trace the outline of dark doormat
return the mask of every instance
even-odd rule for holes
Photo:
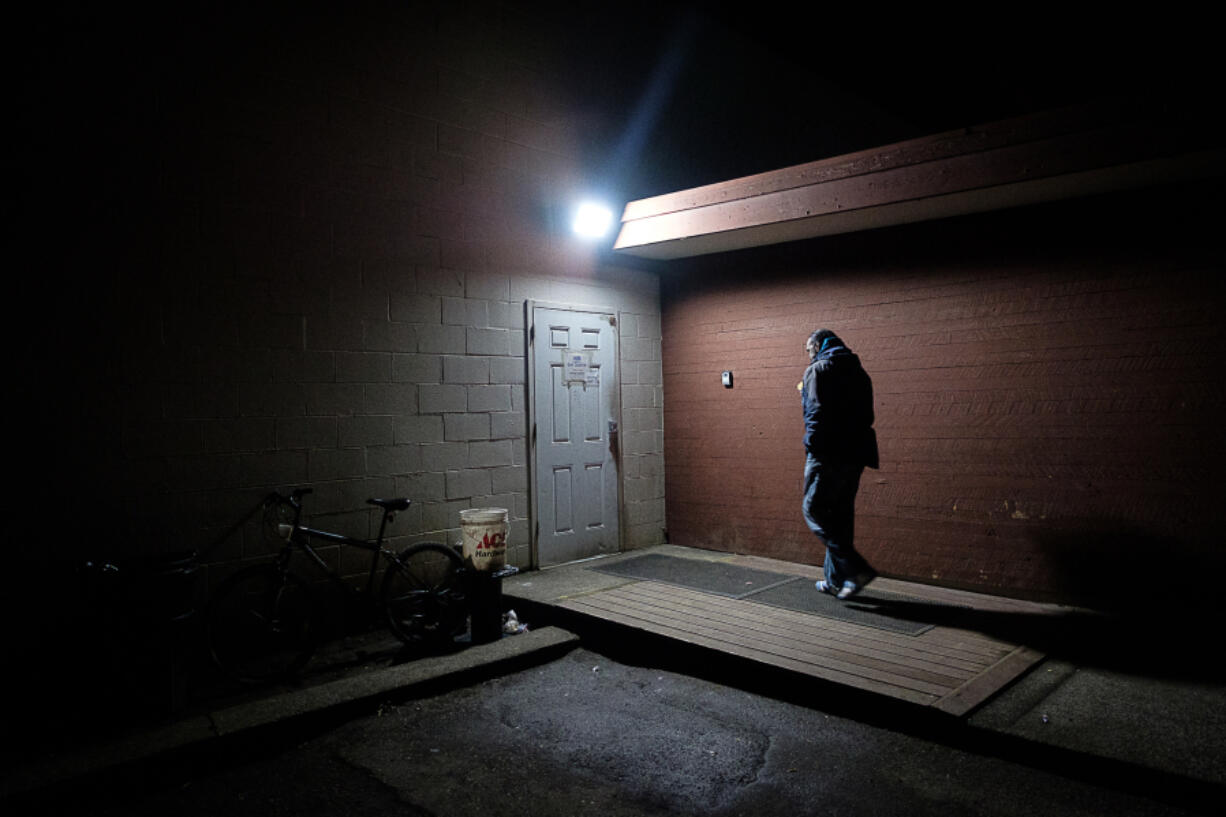
[[[914,607],[914,599],[874,589],[871,585],[853,599],[844,601],[816,590],[814,581],[804,577],[796,577],[790,582],[748,596],[753,601],[790,610],[804,612],[903,634],[916,636],[932,628],[933,624],[890,615],[891,602]]]
[[[803,577],[760,570],[727,563],[667,556],[660,554],[647,554],[617,562],[588,568],[602,573],[677,585],[717,595],[750,600],[779,608],[808,613],[908,635],[918,635],[932,628],[933,624],[906,617],[891,616],[889,612],[892,601],[904,609],[914,608],[913,599],[869,587],[853,600],[843,601],[817,591],[812,580]]]
[[[727,563],[675,557],[658,554],[647,554],[607,565],[603,564],[589,568],[596,571],[625,577],[663,582],[682,586],[713,594],[737,598],[794,580],[794,576],[748,568]]]

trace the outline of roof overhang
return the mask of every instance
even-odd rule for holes
[[[1132,119],[1119,111],[1100,108],[1059,111],[955,131],[628,203],[614,249],[622,253],[652,259],[682,258],[1166,183],[1190,181],[1226,174],[1226,153],[1216,129],[1204,131],[1167,121]]]

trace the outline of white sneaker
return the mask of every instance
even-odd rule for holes
[[[837,598],[841,600],[845,600],[853,597],[858,594],[871,582],[877,577],[876,571],[872,571],[861,574],[850,580],[845,581],[837,594]]]

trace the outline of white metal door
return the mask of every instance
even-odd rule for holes
[[[618,388],[615,315],[610,311],[590,311],[531,305],[531,367],[534,519],[538,566],[548,566],[619,551],[619,485],[617,461]]]

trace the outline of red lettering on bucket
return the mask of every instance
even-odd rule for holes
[[[477,544],[477,549],[490,549],[505,546],[506,535],[503,533],[494,533],[491,537],[491,533],[485,533],[480,543]]]

